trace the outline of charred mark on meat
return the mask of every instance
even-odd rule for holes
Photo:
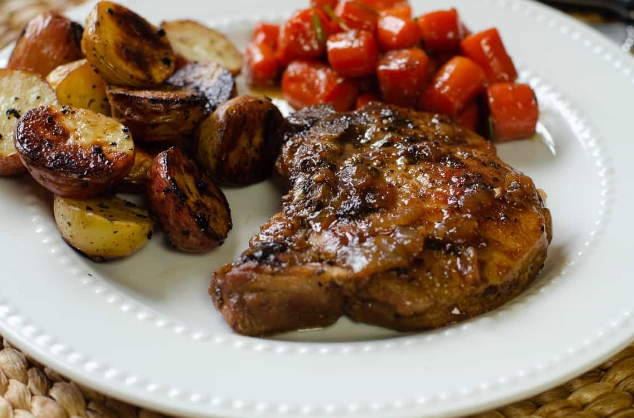
[[[270,242],[272,243],[267,243],[251,248],[241,255],[241,262],[245,262],[252,261],[264,264],[277,265],[278,263],[277,255],[287,250],[288,248],[287,244],[276,242]]]

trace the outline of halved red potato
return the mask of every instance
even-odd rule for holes
[[[279,153],[283,140],[284,117],[277,107],[266,97],[258,95],[241,95],[222,104],[200,124],[195,145],[196,153],[195,157],[200,166],[222,184],[247,185],[259,182],[270,176],[273,171],[275,161]]]
[[[128,174],[134,163],[134,143],[128,128],[111,118],[89,110],[64,106],[41,106],[28,111],[18,122],[15,133],[15,145],[22,161],[34,179],[44,187],[58,195],[66,197],[90,197],[107,193]]]
[[[203,95],[190,89],[171,90],[167,88],[159,90],[141,90],[124,87],[108,86],[107,91],[107,96],[111,106],[113,117],[122,123],[129,127],[136,141],[148,143],[169,145],[178,143],[192,135],[206,113],[207,100]]]
[[[152,236],[153,228],[153,222],[148,212],[132,203],[116,196],[100,196],[91,198],[79,199],[54,196],[54,217],[59,230],[64,241],[94,261],[98,262],[125,257],[141,249]]]
[[[194,20],[163,21],[160,26],[165,32],[175,52],[190,61],[199,62],[215,62],[229,70],[232,74],[236,75],[240,73],[242,65],[242,54],[237,48],[225,35]]]
[[[107,86],[105,82],[101,77],[87,61],[83,59],[58,66],[46,76],[46,80],[56,92],[59,102],[59,104],[84,108],[110,116],[110,105],[107,98],[106,91]]]
[[[42,77],[35,73],[28,71],[5,69],[0,69],[0,175],[14,175],[27,172],[14,145],[14,132],[19,119],[30,109],[42,105],[57,104],[57,99],[55,93]]]
[[[211,250],[223,244],[232,226],[231,215],[228,203],[224,194],[207,174],[200,170],[195,161],[179,147],[173,147],[160,153],[156,156],[150,169],[150,178],[147,190],[150,210],[155,216],[164,230],[170,243],[180,251],[200,253]]]
[[[108,1],[100,1],[93,8],[86,20],[86,24],[81,43],[82,51],[89,62],[109,84],[138,87],[151,87],[160,85],[173,74],[175,66],[175,55],[165,34],[142,17],[122,5]]]
[[[28,22],[21,36],[17,41],[7,64],[7,68],[29,70],[45,76],[57,66],[83,58],[80,42],[82,35],[82,26],[55,11],[43,13],[37,16]]]
[[[166,84],[181,89],[191,89],[204,95],[207,100],[207,110],[211,112],[225,102],[237,96],[237,87],[235,81],[230,71],[216,63],[212,62],[194,63],[188,63],[179,69],[167,80]]]

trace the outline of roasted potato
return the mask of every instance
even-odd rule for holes
[[[153,213],[164,230],[170,243],[179,250],[187,252],[206,252],[222,244],[225,240],[232,225],[230,210],[225,196],[209,176],[199,169],[193,158],[189,157],[180,147],[173,147],[158,154],[154,160],[150,169],[150,179],[147,190],[147,195],[151,212]]]
[[[183,89],[191,89],[204,95],[208,101],[207,105],[207,109],[210,113],[220,105],[237,95],[237,87],[233,76],[228,70],[216,63],[212,62],[205,62],[203,63],[189,63],[180,68],[167,80],[166,84]]]
[[[162,22],[161,27],[166,33],[168,39],[175,51],[185,57],[187,60],[197,62],[215,62],[227,69],[234,75],[239,74],[242,66],[242,54],[230,40],[223,34],[196,21],[190,20],[180,20]]]
[[[76,61],[61,65],[54,69],[47,77],[47,81],[55,91],[58,98],[59,104],[88,109],[109,116],[110,114],[110,105],[106,93],[106,83],[94,70],[92,66],[88,63],[86,59]]]
[[[244,185],[258,182],[268,177],[272,171],[283,140],[282,128],[284,123],[284,117],[276,106],[263,96],[251,95],[241,95],[221,105],[201,123],[198,131],[195,149],[195,156],[201,167],[223,184]]]
[[[135,146],[135,150],[134,163],[132,168],[128,174],[117,187],[118,191],[133,193],[143,193],[149,180],[149,171],[156,153],[152,154],[143,149],[138,146]]]
[[[28,71],[5,69],[0,69],[0,175],[13,175],[27,172],[14,145],[14,131],[20,117],[30,109],[40,105],[57,104],[57,99],[54,92],[41,76]]]
[[[95,261],[102,261],[124,257],[136,252],[146,244],[153,234],[153,223],[148,212],[132,203],[116,196],[100,197],[85,199],[77,199],[54,196],[54,218],[63,238],[68,244]]]
[[[29,70],[44,76],[60,65],[83,58],[80,42],[82,35],[82,26],[56,12],[47,12],[32,19],[26,26],[22,34],[16,43],[8,62],[7,67],[11,69]]]
[[[154,26],[140,16],[125,7],[110,1],[101,1],[94,6],[86,20],[86,24],[81,43],[82,50],[89,63],[96,68],[103,79],[109,84],[116,85],[148,88],[160,85],[173,74],[175,67],[175,55],[166,36]]]
[[[129,127],[136,141],[151,143],[164,143],[171,144],[180,142],[184,138],[191,137],[206,113],[207,100],[203,95],[192,90],[138,90],[125,87],[118,87],[110,86],[107,90],[107,95],[112,108],[113,117]]]
[[[25,166],[36,181],[55,194],[67,197],[91,197],[108,192],[128,174],[134,163],[134,145],[129,129],[113,119],[86,109],[63,106],[41,106],[26,112],[18,122],[15,132],[15,145]]]

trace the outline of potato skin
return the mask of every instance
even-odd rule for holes
[[[265,179],[271,175],[283,140],[284,117],[276,106],[263,96],[251,95],[241,95],[221,105],[200,124],[196,144],[196,158],[200,165],[216,179],[224,184],[245,185],[256,183]]]
[[[86,58],[90,63],[109,84],[116,85],[138,87],[152,87],[160,85],[173,74],[175,67],[175,56],[167,37],[153,25],[142,17],[123,6],[109,1],[101,1],[94,6],[86,20],[86,24],[81,43],[82,50]]]
[[[5,176],[21,174],[27,172],[16,149],[14,139],[15,129],[20,117],[24,115],[28,110],[41,105],[56,104],[57,100],[55,93],[40,75],[30,71],[7,69],[0,69],[0,175]]]
[[[122,87],[108,86],[107,95],[112,108],[112,116],[125,125],[129,127],[136,141],[155,144],[159,143],[169,145],[179,143],[185,138],[191,138],[206,113],[207,100],[203,95],[190,90],[168,90],[139,90]]]
[[[194,160],[178,147],[173,147],[158,154],[155,158],[150,169],[150,178],[146,194],[148,198],[150,209],[164,230],[171,245],[184,252],[200,253],[209,251],[223,244],[232,226],[230,209],[224,193],[220,190],[209,176],[199,169]]]
[[[148,212],[130,202],[115,196],[100,197],[85,199],[77,199],[54,196],[54,217],[63,239],[71,246],[96,262],[104,261],[128,256],[137,251],[145,245],[151,237],[153,232],[153,222]]]
[[[233,75],[225,68],[214,62],[194,63],[186,63],[180,68],[167,80],[166,84],[181,89],[191,89],[203,95],[207,100],[206,108],[208,112],[212,112],[221,104],[237,96],[237,87]]]
[[[28,22],[23,33],[16,43],[6,68],[28,70],[45,76],[57,66],[83,58],[80,43],[83,30],[81,26],[57,12],[46,12],[34,18]]]
[[[134,163],[134,144],[128,129],[113,119],[86,109],[63,106],[40,106],[29,111],[19,120],[15,132],[15,145],[22,161],[33,178],[44,187],[55,194],[67,197],[89,197],[107,193],[128,174]]]

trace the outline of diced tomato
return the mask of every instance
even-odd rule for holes
[[[381,11],[390,8],[400,7],[404,5],[408,5],[408,0],[356,0],[357,2],[365,5],[377,11]]]
[[[358,92],[358,88],[355,82],[341,76],[326,64],[315,61],[292,61],[283,73],[281,85],[283,96],[294,108],[298,109],[320,103],[332,103],[336,111],[346,111],[354,108]]]
[[[378,15],[376,11],[362,3],[356,1],[342,0],[337,3],[333,13],[344,23],[346,27],[350,29],[363,30],[374,32]]]
[[[357,97],[356,104],[356,109],[358,109],[372,102],[375,102],[379,100],[377,95],[375,93],[371,92],[368,92],[361,94]]]
[[[425,49],[429,51],[446,51],[458,48],[463,37],[462,28],[457,10],[453,8],[449,10],[440,10],[421,15],[416,19],[420,29],[421,36],[424,42]]]
[[[492,28],[469,36],[462,40],[461,45],[462,53],[478,64],[484,71],[489,83],[502,82],[512,82],[516,80],[518,75],[514,64],[511,58],[508,54],[499,33],[496,28]]]
[[[405,3],[392,7],[380,10],[379,12],[381,16],[392,16],[399,17],[405,19],[412,19],[412,9],[410,5]]]
[[[281,26],[277,44],[277,50],[276,55],[278,60],[282,65],[286,65],[296,59],[320,59],[326,52],[326,42],[329,35],[330,27],[330,22],[324,12],[317,8],[310,8],[297,11]]]
[[[248,84],[254,86],[267,86],[275,84],[278,80],[280,70],[278,62],[276,58],[274,49],[266,43],[255,43],[251,42],[247,47],[245,54],[245,74]]]
[[[425,90],[419,102],[419,108],[426,111],[441,113],[453,117],[458,116],[466,107],[485,87],[486,79],[484,72],[476,63],[465,57],[459,56],[455,56],[446,63],[436,74],[429,85]]]
[[[265,44],[271,47],[272,49],[276,49],[277,43],[279,36],[280,30],[280,26],[275,24],[261,22],[256,25],[252,35],[251,42],[255,44]]]
[[[327,43],[327,50],[328,60],[332,68],[341,75],[347,77],[357,77],[371,74],[376,71],[376,64],[378,57],[378,46],[372,33],[366,30],[353,30],[351,31],[338,33],[330,36]]]
[[[406,107],[413,107],[425,84],[426,74],[426,68],[428,60],[427,54],[420,48],[405,49],[397,50],[387,52],[379,61],[378,66],[377,73],[380,95],[383,101],[393,104]]]
[[[313,8],[314,7],[322,9],[325,9],[326,7],[333,8],[335,7],[338,1],[339,0],[310,0],[310,4]]]
[[[486,97],[489,111],[490,131],[491,140],[506,141],[518,139],[527,138],[535,134],[539,115],[538,103],[533,90],[528,84],[506,82],[494,83],[489,86],[486,91]]]
[[[455,121],[460,124],[460,125],[473,131],[477,131],[479,123],[479,107],[477,101],[473,101],[464,109],[462,113],[455,118]]]
[[[379,17],[377,24],[376,37],[380,48],[385,51],[413,47],[419,44],[420,40],[420,31],[416,22],[411,19],[405,19],[390,15]]]

